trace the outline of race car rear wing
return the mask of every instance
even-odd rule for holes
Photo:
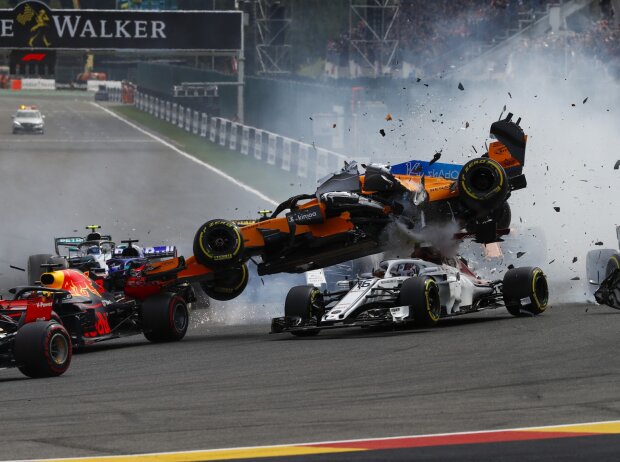
[[[512,121],[513,114],[509,113],[506,118],[493,122],[490,129],[490,134],[497,139],[488,146],[488,157],[498,162],[505,169],[510,181],[511,189],[520,189],[526,186],[525,176],[523,174],[523,167],[525,163],[525,152],[527,137],[520,126],[520,117],[516,122]],[[410,160],[390,167],[389,172],[393,175],[415,175],[442,178],[456,181],[464,165],[418,160]]]
[[[84,242],[86,238],[77,236],[71,236],[69,237],[64,237],[54,238],[55,253],[60,256],[59,248],[62,247],[69,247],[69,248],[78,246]],[[101,235],[101,241],[111,241],[111,235]]]

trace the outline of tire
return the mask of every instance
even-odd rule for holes
[[[436,324],[439,320],[441,316],[441,303],[439,293],[439,287],[434,279],[430,277],[412,277],[404,281],[401,287],[399,298],[399,304],[402,306],[409,306],[410,310],[410,317],[412,317],[415,324],[426,327],[430,327]]]
[[[59,263],[63,265],[63,269],[68,268],[68,264],[65,258],[50,254],[37,254],[29,256],[27,265],[28,285],[34,285],[38,281],[43,273],[47,271],[40,267],[43,264]]]
[[[15,338],[14,353],[19,370],[25,375],[32,378],[59,376],[68,370],[72,357],[72,348],[70,335],[62,325],[52,321],[39,321],[24,325],[19,330]]]
[[[242,293],[248,284],[249,274],[247,267],[244,263],[241,266],[223,270],[216,272],[215,279],[212,281],[200,283],[202,289],[207,296],[213,299],[221,301],[228,301],[234,299]]]
[[[177,341],[181,340],[186,334],[189,324],[189,310],[187,304],[183,298],[173,293],[165,292],[151,296],[144,300],[141,308],[143,331],[145,338],[154,343]]]
[[[511,220],[511,210],[510,206],[508,202],[505,202],[494,212],[493,217],[495,220],[497,225],[497,229],[506,229],[510,228]]]
[[[616,269],[620,269],[620,254],[613,254],[609,259],[606,266],[605,274],[605,278],[609,277],[614,270]]]
[[[542,313],[546,310],[548,304],[549,294],[548,286],[546,277],[540,268],[536,267],[522,267],[508,270],[504,276],[503,281],[503,298],[508,312],[514,316],[522,316],[526,312],[533,315],[538,315]]]
[[[305,285],[303,286],[296,286],[290,289],[286,297],[284,309],[285,317],[297,317],[304,321],[309,320],[315,316],[319,318],[322,316],[324,309],[323,297],[319,289],[312,286]],[[311,337],[319,334],[320,329],[292,331],[292,334],[299,337]]]
[[[470,161],[465,164],[459,174],[458,181],[459,196],[461,201],[466,207],[480,215],[486,215],[500,207],[507,197],[509,190],[509,185],[507,175],[502,166],[497,162],[489,158],[481,157]]]
[[[244,249],[243,242],[243,238],[237,226],[232,222],[219,219],[208,221],[200,227],[195,236],[193,246],[194,254],[199,263],[212,268],[220,268],[229,267],[240,261]]]

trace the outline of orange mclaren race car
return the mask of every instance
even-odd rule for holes
[[[488,153],[463,165],[441,164],[431,162],[413,161],[391,167],[367,165],[364,174],[360,174],[355,163],[346,164],[344,169],[323,181],[314,193],[295,196],[280,204],[271,215],[257,220],[239,222],[217,219],[204,223],[196,233],[193,246],[194,256],[182,262],[184,267],[175,277],[200,280],[207,295],[218,300],[232,299],[242,292],[249,278],[246,263],[250,258],[257,264],[258,274],[262,275],[282,272],[299,273],[380,252],[389,244],[381,234],[389,223],[400,222],[414,230],[420,230],[429,224],[457,223],[462,230],[461,236],[470,235],[480,242],[496,242],[506,233],[510,222],[510,209],[506,202],[512,191],[526,186],[523,170],[527,137],[519,125],[520,119],[514,122],[511,115],[491,124],[491,133],[497,140],[490,144]],[[178,267],[178,258],[149,265],[144,274],[148,275]]]

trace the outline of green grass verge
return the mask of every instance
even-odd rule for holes
[[[264,160],[260,161],[251,156],[246,156],[238,152],[227,149],[202,137],[189,132],[131,106],[119,105],[105,105],[110,109],[140,126],[159,135],[183,151],[219,169],[240,181],[256,189],[277,201],[283,201],[290,196],[311,191],[313,181],[304,180],[275,166],[268,165]]]

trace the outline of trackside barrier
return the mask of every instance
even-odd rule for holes
[[[284,171],[290,172],[301,178],[313,178],[318,180],[331,172],[338,171],[348,158],[341,154],[257,128],[245,125],[220,117],[211,117],[206,114],[164,99],[155,98],[141,92],[136,92],[134,101],[135,107],[167,121],[196,135],[208,138],[210,142],[216,143],[233,151],[237,151],[246,156],[252,154],[255,159],[263,161]]]
[[[229,149],[235,151],[237,150],[237,144],[238,132],[239,124],[234,122],[231,122],[230,128],[229,139]]]
[[[255,128],[254,133],[254,157],[259,160],[262,160],[263,144],[263,131]]]
[[[177,119],[178,123],[178,127],[183,128],[184,124],[185,109],[184,107],[179,105],[178,108],[178,115]]]
[[[220,118],[219,144],[222,146],[226,146],[227,138],[227,129],[228,121],[225,119]]]
[[[198,111],[194,111],[192,121],[192,133],[194,134],[198,134],[199,130],[200,115]]]
[[[310,146],[306,145],[300,145],[299,148],[298,160],[297,171],[297,176],[304,178],[307,178],[308,174],[308,152]]]
[[[173,103],[172,105],[171,112],[171,122],[173,125],[177,125],[177,103]]]
[[[208,123],[208,116],[205,112],[201,114],[200,127],[200,136],[205,137],[206,137],[207,133]]]
[[[192,112],[191,108],[186,108],[185,121],[185,130],[189,132],[191,131],[191,126]]]
[[[283,139],[283,148],[281,168],[286,171],[290,171],[291,167],[291,155],[292,151],[291,150],[291,140],[285,139]]]
[[[21,90],[55,90],[56,86],[56,83],[54,79],[27,78],[21,78]]]
[[[242,130],[241,143],[240,152],[244,155],[248,155],[249,153],[250,135],[250,130],[248,126],[242,126]]]
[[[267,163],[271,165],[275,165],[276,161],[276,148],[277,138],[275,134],[270,133],[268,134],[267,151]]]
[[[210,127],[209,136],[209,140],[213,143],[215,143],[216,138],[217,128],[218,118],[216,117],[211,117],[210,122],[211,120]]]

